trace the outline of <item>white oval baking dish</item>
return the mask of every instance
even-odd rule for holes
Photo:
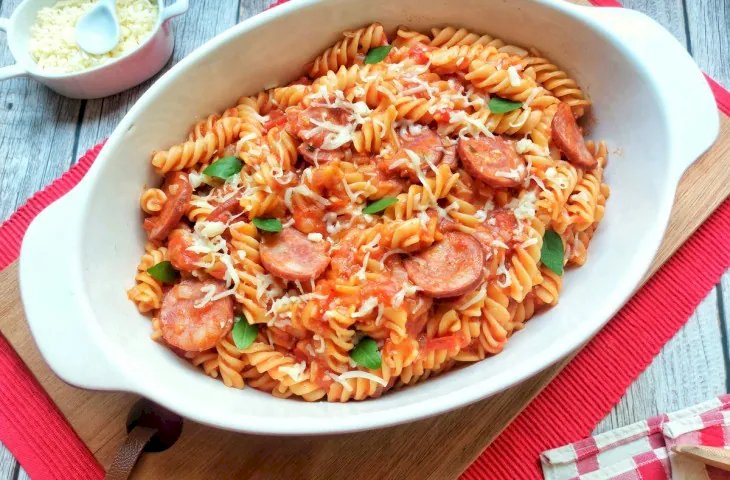
[[[363,430],[405,422],[450,410],[489,396],[526,379],[583,345],[605,324],[637,288],[663,237],[680,175],[716,139],[719,121],[715,103],[703,76],[682,46],[666,31],[645,15],[625,9],[580,7],[558,0],[463,0],[458,3],[434,0],[301,0],[280,6],[237,25],[200,47],[159,79],[126,115],[79,186],[44,211],[32,224],[23,243],[20,265],[21,292],[31,330],[46,361],[63,380],[84,388],[136,392],[196,421],[238,431],[273,434],[317,434]],[[151,325],[125,297],[145,239],[137,200],[143,185],[158,182],[149,163],[150,151],[182,140],[194,121],[234,103],[238,96],[292,80],[301,73],[303,64],[334,42],[342,30],[359,27],[377,19],[391,31],[400,23],[424,30],[431,26],[451,24],[490,34],[518,44],[533,45],[575,76],[593,100],[596,123],[591,136],[604,139],[622,153],[611,156],[606,173],[612,192],[604,220],[590,248],[588,265],[566,273],[560,305],[530,321],[525,330],[517,333],[500,355],[377,399],[343,404],[309,403],[278,399],[250,388],[238,391],[203,375],[168,349],[150,340]]]

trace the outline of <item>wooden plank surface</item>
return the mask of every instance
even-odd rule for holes
[[[30,196],[66,170],[81,153],[109,134],[129,107],[151,83],[113,97],[88,102],[64,99],[28,79],[18,79],[0,83],[0,154],[4,160],[0,165],[0,220],[4,219]],[[726,278],[715,294],[711,294],[684,328],[632,387],[625,398],[598,428],[603,429],[632,422],[663,409],[675,409],[706,398],[701,395],[714,391],[723,382],[727,392],[727,352],[730,341],[726,334],[728,313],[721,308],[730,304],[730,276]],[[684,43],[689,39],[691,50],[700,65],[722,83],[730,86],[730,24],[729,3],[725,0],[693,0],[687,3],[680,0],[627,0],[624,5],[643,11],[659,21]],[[256,13],[265,7],[268,0],[196,0],[191,3],[191,11],[175,23],[176,49],[171,63],[181,58],[202,42],[241,19]],[[0,479],[23,477],[24,472],[18,470],[0,444]],[[706,360],[722,382],[712,381],[705,385],[691,384],[690,379],[700,375],[699,365]],[[0,0],[0,15],[7,17],[21,0]],[[99,451],[112,450],[114,438],[99,438]],[[12,62],[8,51],[0,53],[3,64]],[[509,413],[509,405],[496,408],[499,415]],[[689,347],[709,354],[691,355]],[[718,359],[718,344],[723,354]],[[721,328],[720,318],[726,322]]]
[[[688,322],[665,346],[652,363],[629,388],[625,395],[608,416],[595,429],[594,433],[600,433],[638,421],[661,413],[673,411],[696,404],[726,392],[725,360],[720,333],[719,320],[718,292],[714,288],[697,309]]]

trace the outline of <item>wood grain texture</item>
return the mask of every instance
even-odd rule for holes
[[[266,9],[274,1],[268,0],[241,0],[239,8],[239,21],[246,19]]]
[[[711,76],[726,87],[730,87],[730,3],[726,0],[690,0],[686,2],[689,37],[689,45],[690,51],[699,65]]]
[[[9,479],[13,478],[16,473],[18,467],[17,463],[11,453],[6,449],[0,447],[0,479]]]
[[[57,95],[38,83],[26,77],[0,82],[0,160],[0,221],[4,220],[34,193],[41,189],[68,169],[72,161],[76,128],[81,102]],[[8,17],[22,0],[4,0],[0,5],[0,17]],[[6,47],[0,53],[0,65],[8,65],[14,63],[12,56]]]
[[[718,295],[714,288],[700,305],[684,327],[663,347],[660,353],[634,383],[630,386],[625,395],[608,416],[595,428],[594,433],[599,433],[630,424],[661,413],[670,412],[702,402],[726,391],[726,376],[719,320]]]
[[[682,0],[665,0],[661,1],[651,0],[622,0],[624,7],[640,11],[654,19],[672,33],[683,45],[687,46],[686,25]]]
[[[718,294],[718,299],[721,321],[721,326],[723,342],[724,363],[726,371],[726,387],[725,392],[730,392],[730,269],[723,276],[720,284],[717,288]]]

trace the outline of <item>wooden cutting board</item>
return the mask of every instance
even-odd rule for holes
[[[280,478],[369,479],[455,479],[571,359],[566,359],[523,383],[495,396],[450,413],[405,425],[367,432],[334,436],[296,438],[246,435],[217,430],[187,420],[178,443],[165,452],[144,455],[134,473],[135,478],[242,478],[265,479]],[[115,452],[126,436],[125,421],[129,407],[139,398],[131,394],[87,391],[67,385],[55,376],[40,356],[26,324],[19,296],[16,262],[0,274],[0,331],[7,338],[101,464],[108,467]],[[712,149],[687,171],[680,185],[666,236],[649,272],[653,274],[730,193],[730,119],[722,115],[720,139]]]

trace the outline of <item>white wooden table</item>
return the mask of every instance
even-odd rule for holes
[[[108,135],[133,103],[152,82],[103,100],[82,101],[65,99],[29,79],[17,79],[0,83],[0,221],[4,220],[30,196],[66,171],[82,153]],[[597,427],[596,432],[606,431],[656,414],[685,407],[730,390],[730,272],[726,272],[721,284],[711,291],[688,322],[665,347],[649,367],[630,387],[621,401]],[[701,67],[723,85],[730,87],[730,0],[625,0],[624,5],[647,13],[666,27],[685,45]],[[189,13],[174,21],[176,44],[173,63],[215,34],[264,9],[272,0],[192,0]],[[23,479],[28,477],[9,452],[0,443],[0,480]],[[21,0],[0,0],[0,16],[8,17]],[[0,65],[13,62],[6,48],[0,54]]]

